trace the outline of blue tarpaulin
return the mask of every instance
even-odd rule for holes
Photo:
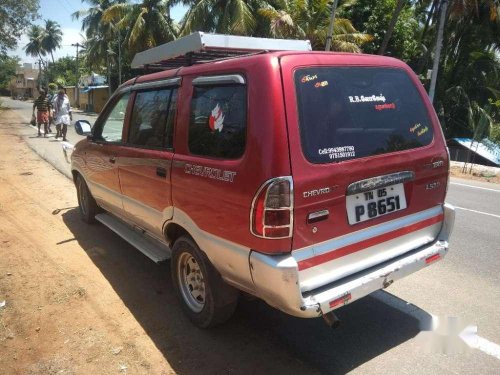
[[[98,86],[89,86],[85,87],[79,91],[83,92],[81,93],[86,93],[93,90],[103,88],[108,88],[108,86],[106,85],[102,85]]]

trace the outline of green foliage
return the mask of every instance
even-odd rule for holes
[[[478,127],[484,124],[491,130],[498,121],[498,110],[494,103],[500,99],[500,62],[497,52],[500,47],[500,17],[493,16],[491,5],[500,13],[500,4],[494,4],[489,2],[479,2],[473,6],[457,7],[451,6],[451,14],[445,30],[445,39],[436,94],[436,103],[446,136],[455,136],[472,137],[476,135]],[[471,5],[470,1],[465,4]]]
[[[314,50],[324,50],[329,27],[330,11],[330,0],[314,0],[310,1],[296,0],[290,1],[283,1],[275,8],[269,6],[259,9],[258,13],[268,19],[269,23],[269,32],[273,37],[282,38],[297,38],[310,40]],[[332,42],[332,50],[346,52],[361,52],[361,46],[373,39],[371,35],[358,32],[349,20],[345,18],[336,17]]]
[[[489,138],[490,140],[498,145],[500,145],[500,123],[498,123],[493,125],[490,131],[490,135]]]
[[[7,50],[16,48],[18,40],[29,25],[38,17],[39,1],[37,0],[2,0],[0,8],[0,54],[5,55]]]
[[[16,69],[19,64],[19,59],[17,56],[13,57],[4,56],[0,56],[0,89],[8,89],[11,79],[15,77],[16,73]]]
[[[60,26],[57,22],[50,20],[45,20],[45,28],[43,31],[43,35],[41,41],[42,47],[46,52],[50,54],[53,62],[54,62],[53,52],[57,49],[61,47],[62,36],[62,32]]]
[[[351,20],[354,27],[362,32],[374,36],[373,42],[365,45],[363,48],[364,52],[376,54],[379,49],[397,3],[397,0],[379,0],[375,2],[372,0],[356,0],[348,2],[339,8],[339,15]],[[408,62],[412,60],[421,53],[420,47],[418,42],[419,24],[416,17],[416,9],[408,3],[402,10],[393,31],[386,53],[386,55],[393,56]]]
[[[138,52],[148,49],[175,39],[178,33],[178,27],[171,19],[168,12],[169,6],[168,1],[164,0],[144,0],[140,3],[119,3],[112,5],[103,12],[101,20],[102,24],[111,24],[115,23],[118,28],[126,32],[124,46],[128,47],[125,51],[132,57]]]
[[[58,85],[76,85],[77,78],[76,75],[76,58],[67,56],[59,59],[54,63],[50,64],[47,73],[48,82],[52,82]]]

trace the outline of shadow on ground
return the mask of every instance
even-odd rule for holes
[[[250,301],[242,298],[234,316],[226,325],[210,330],[201,330],[193,326],[182,313],[180,306],[173,291],[168,262],[158,266],[102,225],[87,225],[80,220],[78,210],[72,209],[62,214],[63,220],[81,246],[99,269],[175,371],[180,374],[202,373],[291,373],[318,373],[343,374],[415,336],[419,331],[419,322],[414,318],[372,297],[367,297],[339,310],[338,315],[343,322],[337,330],[330,330],[321,319],[299,319],[284,314],[257,300]]]

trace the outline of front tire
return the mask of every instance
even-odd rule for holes
[[[218,272],[212,265],[206,255],[202,252],[190,237],[182,237],[175,241],[172,251],[171,268],[172,280],[178,297],[181,302],[184,311],[195,325],[201,328],[209,328],[226,322],[233,314],[237,305],[239,291],[225,283]]]
[[[80,214],[83,221],[89,224],[96,223],[95,216],[100,211],[99,207],[94,199],[91,194],[85,181],[81,175],[77,175],[76,182],[77,195],[79,207]]]

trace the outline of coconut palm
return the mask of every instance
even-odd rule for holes
[[[174,21],[169,17],[169,2],[165,0],[143,0],[142,3],[118,3],[111,6],[103,12],[102,19],[105,23],[110,23],[115,22],[119,28],[126,31],[125,43],[128,47],[128,52],[131,57],[136,53],[155,46],[176,39],[178,32],[178,28]]]
[[[389,23],[379,50],[378,53],[380,55],[384,55],[388,45],[397,22],[399,16],[403,8],[406,4],[408,0],[397,0],[397,2],[393,13],[391,19]]]
[[[80,10],[72,14],[72,18],[77,20],[81,19],[82,23],[82,31],[85,31],[87,38],[92,38],[94,33],[101,33],[103,28],[107,25],[102,21],[103,13],[109,8],[114,5],[119,4],[125,3],[127,0],[82,0],[82,2],[89,4],[89,8]]]
[[[43,56],[46,56],[47,52],[44,47],[43,44],[44,31],[43,28],[37,25],[32,25],[29,29],[27,34],[29,41],[24,48],[27,55],[38,58],[43,62]]]
[[[214,32],[226,34],[245,35],[251,35],[255,29],[256,25],[255,11],[260,7],[259,1],[229,0],[196,0],[191,2],[192,4],[184,18],[182,23],[181,34],[186,35],[197,30],[209,32]]]
[[[281,0],[278,8],[269,6],[258,10],[257,12],[269,20],[269,28],[271,36],[281,38],[298,38],[311,40],[312,49],[324,49],[326,39],[328,30],[330,11],[330,0]],[[356,30],[349,20],[342,18],[336,18],[334,26],[334,33],[332,41],[332,50],[336,51],[351,52],[361,52],[361,45],[374,39],[372,36],[367,34],[361,33]]]
[[[45,29],[43,30],[43,34],[41,42],[43,48],[47,53],[51,55],[52,62],[55,63],[53,52],[57,49],[61,47],[62,36],[63,34],[61,30],[60,26],[57,22],[50,20],[45,20]]]

